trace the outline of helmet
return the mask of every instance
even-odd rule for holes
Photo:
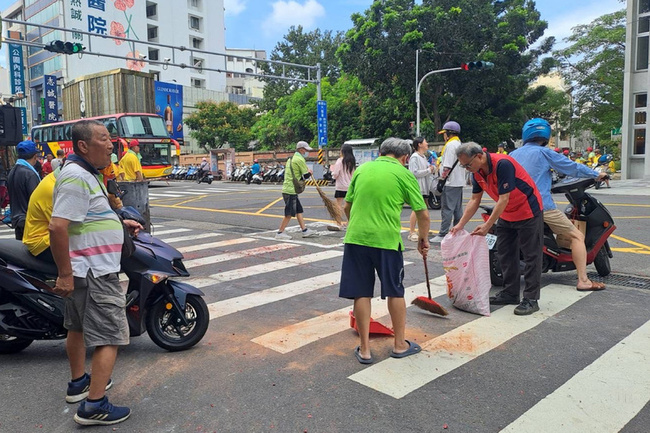
[[[442,134],[446,132],[450,132],[458,134],[461,132],[461,128],[459,124],[457,122],[453,121],[449,121],[444,124],[442,129],[440,130],[438,134]]]
[[[252,162],[257,163],[258,161],[258,159],[254,159],[254,161]]]
[[[524,144],[530,141],[535,138],[541,137],[547,140],[551,137],[551,128],[549,123],[544,119],[538,118],[534,118],[525,123],[522,129],[522,137]]]
[[[592,147],[587,147],[586,151],[590,152],[594,150],[593,149]]]
[[[203,163],[204,162],[207,162],[207,158],[203,157],[205,158],[202,158]]]
[[[563,152],[564,155],[569,155],[570,151],[569,153],[569,150],[565,149]]]

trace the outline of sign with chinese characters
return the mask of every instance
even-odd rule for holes
[[[154,81],[155,97],[155,104],[156,114],[163,116],[167,130],[171,137],[178,141],[181,146],[184,142],[182,117],[183,107],[183,87],[180,85],[158,81]]]
[[[14,95],[24,95],[25,93],[24,71],[23,58],[23,50],[21,45],[8,43],[9,59],[9,74],[11,93]]]
[[[43,119],[43,123],[50,123],[58,121],[57,87],[57,80],[55,75],[44,75],[44,82],[43,86],[44,92],[44,108],[45,118]]]
[[[321,101],[317,101],[317,116],[318,138],[318,144],[319,148],[322,147],[327,146],[328,142],[328,135],[327,112],[327,105],[326,101],[319,100]]]
[[[27,111],[25,107],[19,107],[20,109],[21,114],[22,132],[23,135],[27,135],[28,133],[27,113]]]

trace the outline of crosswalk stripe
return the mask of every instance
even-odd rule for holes
[[[505,433],[560,432],[618,432],[643,409],[650,399],[650,329],[650,321],[648,321],[554,391],[501,431]]]
[[[207,195],[208,193],[209,192],[203,191],[204,192],[192,191],[179,191],[178,194],[187,195]]]
[[[249,238],[236,238],[228,240],[196,245],[178,248],[178,251],[184,254],[185,253],[219,247],[228,246],[246,243],[255,241],[255,239]]]
[[[177,228],[175,229],[170,229],[159,231],[155,231],[154,234],[157,238],[158,237],[162,235],[171,234],[182,233],[192,231],[191,229],[183,228]]]
[[[179,194],[163,193],[150,193],[147,195],[151,198],[180,198],[184,196]]]
[[[2,234],[4,235],[0,235],[0,239],[15,239],[15,234]]]
[[[195,267],[219,263],[231,260],[234,260],[256,255],[288,249],[297,247],[296,245],[285,243],[278,244],[240,251],[227,253],[199,258],[185,261],[184,263],[187,268]]]
[[[349,312],[353,309],[350,306],[276,330],[255,338],[251,341],[283,354],[287,353],[319,340],[350,329]],[[426,283],[421,283],[405,288],[405,301],[408,307],[413,299],[418,296],[422,296],[426,289]],[[384,316],[388,314],[387,302],[379,297],[375,297],[371,301],[372,315],[376,318]],[[431,280],[432,297],[436,297],[446,293],[446,280],[445,275]]]
[[[177,237],[167,238],[161,237],[160,239],[167,243],[171,243],[203,239],[214,237],[223,236],[223,234],[219,233],[202,233],[200,234],[192,235]],[[154,231],[154,236],[158,237],[158,233]]]
[[[305,279],[240,296],[208,304],[211,320],[241,311],[279,301],[285,299],[314,291],[337,284],[340,282],[340,271],[329,273]]]
[[[350,376],[349,379],[395,398],[400,398],[491,350],[520,334],[533,328],[591,293],[592,292],[579,292],[566,286],[556,284],[545,286],[542,291],[544,298],[540,303],[540,311],[528,316],[513,317],[513,309],[508,306],[501,308],[488,317],[482,317],[426,342],[422,344],[422,352],[404,359],[389,358]],[[454,352],[450,354],[449,347],[454,347]]]
[[[200,288],[227,281],[231,281],[254,275],[258,275],[274,271],[281,270],[296,266],[304,265],[320,261],[342,256],[344,252],[337,250],[326,251],[299,256],[279,261],[274,261],[218,273],[204,277],[199,277],[187,280],[185,282],[195,287]]]

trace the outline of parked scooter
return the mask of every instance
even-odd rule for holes
[[[186,174],[188,170],[188,167],[184,166],[181,166],[173,179],[180,180],[184,179]]]
[[[564,212],[570,220],[584,221],[585,225],[585,242],[587,250],[587,265],[593,263],[599,276],[608,276],[611,271],[610,259],[613,255],[607,239],[616,229],[612,216],[601,202],[585,191],[596,184],[596,179],[569,179],[556,184],[551,188],[551,193],[564,193],[569,202]],[[544,228],[544,239],[542,272],[557,272],[570,271],[575,269],[570,249],[558,245],[557,238],[545,223]],[[490,251],[490,273],[492,285],[497,286],[503,286],[503,277],[497,256],[496,241],[496,224],[490,230],[486,237]],[[484,221],[488,220],[494,208],[487,206],[481,206],[485,211],[482,215]]]
[[[187,349],[198,343],[207,331],[210,319],[208,310],[201,291],[192,286],[169,278],[190,276],[182,262],[183,255],[174,248],[145,232],[141,232],[133,239],[135,248],[133,255],[122,263],[122,270],[129,278],[125,306],[131,336],[139,336],[146,331],[156,345],[170,351],[178,351]],[[35,340],[65,339],[67,332],[63,325],[64,299],[52,292],[58,272],[54,265],[35,259],[21,241],[11,240],[0,240],[0,345],[0,354],[15,353],[25,349]],[[124,207],[121,215],[127,219],[142,219],[134,208]]]
[[[188,180],[196,180],[197,175],[198,171],[198,167],[193,165],[191,165],[188,170],[186,176],[185,174],[185,179]]]

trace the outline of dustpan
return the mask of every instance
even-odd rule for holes
[[[370,334],[395,335],[394,334],[393,330],[371,318],[370,320],[369,331]],[[350,327],[354,329],[358,332],[357,324],[356,323],[356,319],[354,316],[353,311],[349,311],[350,321]]]

